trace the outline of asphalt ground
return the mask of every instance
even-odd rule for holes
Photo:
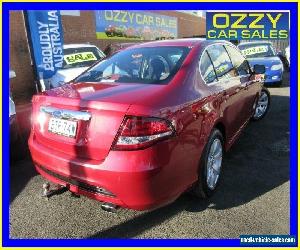
[[[236,238],[243,234],[289,234],[289,108],[290,92],[288,75],[285,75],[283,87],[275,87],[269,88],[271,95],[271,106],[268,114],[262,121],[250,123],[225,158],[224,163],[223,179],[216,194],[208,200],[200,200],[188,194],[184,194],[175,202],[165,207],[149,212],[138,212],[120,208],[116,214],[107,213],[100,208],[101,203],[84,197],[76,198],[67,192],[52,197],[48,200],[41,197],[42,185],[45,181],[34,169],[30,158],[16,163],[10,167],[10,238],[17,238]]]

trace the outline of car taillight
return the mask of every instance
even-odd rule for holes
[[[144,117],[126,116],[120,128],[113,146],[112,150],[133,150],[142,149],[150,146],[159,141],[166,139],[174,134],[174,129],[171,123],[165,119],[149,117]]]

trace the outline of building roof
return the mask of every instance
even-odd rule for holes
[[[74,48],[89,47],[97,47],[94,45],[86,43],[82,43],[84,44],[64,44],[63,47],[65,49]]]
[[[143,43],[139,43],[136,45],[131,46],[130,48],[147,47],[166,46],[192,46],[206,41],[206,39],[202,38],[184,38],[182,39],[176,39],[164,40],[152,41]]]

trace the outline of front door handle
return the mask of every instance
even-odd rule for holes
[[[249,84],[247,83],[246,83],[242,85],[243,90],[244,89],[248,89],[249,88]]]

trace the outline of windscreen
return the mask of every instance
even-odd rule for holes
[[[98,64],[91,68],[76,79],[75,82],[93,82],[97,83],[106,82],[136,83],[153,84],[166,84],[176,73],[179,69],[187,55],[189,50],[187,47],[161,46],[163,47],[149,47],[128,49],[118,52],[111,57],[98,63]]]

